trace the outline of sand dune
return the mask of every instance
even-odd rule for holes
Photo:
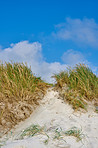
[[[3,148],[98,148],[98,113],[94,112],[94,108],[93,106],[89,106],[88,111],[86,112],[79,111],[75,112],[70,105],[64,102],[60,97],[58,92],[53,90],[53,88],[49,89],[48,89],[47,93],[40,103],[41,105],[32,113],[30,117],[23,122],[22,122],[13,129],[7,136],[6,138],[5,136],[0,140],[3,141],[8,137],[8,140],[6,140],[5,145],[0,147]],[[24,137],[24,139],[20,140],[19,137],[21,132],[32,124],[39,125],[42,127],[44,127],[43,132],[39,133],[32,137]],[[79,130],[81,139],[80,141],[77,141],[77,137],[73,136],[69,136],[64,133],[67,131],[73,129],[73,128]]]

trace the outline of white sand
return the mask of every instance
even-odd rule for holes
[[[6,141],[6,145],[1,147],[2,148],[98,148],[98,113],[96,113],[92,110],[94,110],[93,106],[90,106],[88,112],[84,113],[77,111],[79,112],[74,112],[74,111],[70,105],[66,104],[63,100],[59,98],[58,92],[54,91],[55,90],[50,89],[47,93],[43,100],[42,99],[41,104],[30,117],[23,122],[16,126],[14,130],[12,132],[12,136]],[[23,130],[32,124],[38,124],[41,126],[45,126],[46,128],[46,130],[47,134],[48,135],[42,133],[34,136],[30,138],[28,138],[21,140],[16,140],[14,139],[18,137],[17,135]],[[54,139],[55,135],[55,131],[58,127],[58,131],[66,131],[72,128],[73,127],[77,127],[77,128],[82,130],[82,141],[81,139],[78,143],[76,140],[76,137],[72,136],[67,136],[63,134],[62,133],[62,137],[58,139]],[[44,142],[46,140],[47,140],[47,135],[49,136],[48,142],[47,146]]]

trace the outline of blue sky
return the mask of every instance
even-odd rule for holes
[[[32,67],[32,71],[37,74],[41,76],[46,80],[51,81],[50,77],[52,74],[60,71],[66,69],[67,65],[72,66],[80,62],[87,64],[91,67],[94,73],[98,74],[98,14],[98,1],[96,0],[49,0],[0,0],[0,60],[5,61],[12,60],[16,62],[26,62]]]

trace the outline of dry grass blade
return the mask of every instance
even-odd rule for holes
[[[48,87],[50,87],[48,84],[43,81],[42,81],[40,77],[35,77],[32,72],[30,68],[25,64],[21,63],[1,63],[0,66],[0,129],[4,134],[4,129],[5,131],[9,130],[15,125],[19,122],[30,116],[30,115],[38,104],[39,104],[39,99],[42,99]]]

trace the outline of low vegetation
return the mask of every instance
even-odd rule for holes
[[[79,129],[75,127],[72,127],[72,128],[66,131],[65,134],[68,136],[73,136],[77,138],[77,141],[83,140],[82,139],[84,135],[82,134],[82,130]]]
[[[40,77],[35,77],[32,73],[31,69],[25,64],[21,63],[0,63],[0,134],[5,131],[6,132],[19,122],[30,116],[30,115],[38,104],[39,104],[39,100],[42,99],[46,91],[46,90],[49,86],[48,84],[43,81],[42,81]]]
[[[20,138],[21,139],[23,139],[25,137],[33,137],[34,135],[42,133],[43,129],[43,127],[41,127],[38,125],[31,125],[31,126],[27,128],[21,133]]]
[[[53,77],[55,78],[56,82],[56,88],[60,89],[61,93],[62,92],[61,94],[64,98],[64,100],[69,102],[73,107],[74,109],[78,109],[79,107],[84,108],[86,108],[87,102],[88,101],[94,101],[95,104],[98,104],[98,77],[94,74],[93,73],[90,69],[90,68],[83,64],[78,64],[80,65],[76,65],[76,67],[72,68],[74,69],[68,68],[67,71],[60,72],[59,74],[55,74]]]
[[[41,127],[40,125],[37,125],[33,124],[27,128],[26,129],[22,131],[23,132],[19,134],[21,135],[17,138],[20,139],[24,139],[28,137],[32,137],[36,135],[45,135],[46,136],[46,140],[43,142],[46,144],[48,144],[49,138],[49,137],[46,131],[45,130],[45,126]]]
[[[72,136],[76,137],[77,142],[81,140],[82,140],[83,136],[84,138],[84,133],[83,135],[82,130],[77,128],[78,127],[73,127],[68,130],[64,131],[63,131],[61,127],[60,127],[56,128],[56,129],[52,131],[54,135],[53,139],[52,140],[58,139],[56,140],[64,139],[65,136]],[[36,135],[46,135],[47,139],[43,142],[46,144],[49,144],[46,142],[49,142],[49,134],[48,136],[49,132],[48,134],[49,131],[45,130],[46,127],[40,127],[42,126],[32,124],[31,126],[27,128],[23,131],[22,132],[19,137],[18,139],[24,139],[28,137],[32,137]]]
[[[49,141],[62,140],[66,143],[66,136],[73,136],[75,137],[77,142],[82,141],[82,140],[85,136],[82,132],[82,130],[76,127],[73,127],[68,130],[62,130],[62,128],[60,127],[56,127],[53,129],[51,128],[50,130],[44,125],[45,126],[41,126],[37,124],[33,124],[31,125],[25,129],[23,130],[19,133],[18,134],[18,135],[14,137],[13,133],[10,134],[12,135],[8,135],[6,139],[5,137],[4,141],[1,141],[0,144],[1,146],[5,145],[8,139],[12,137],[13,137],[14,140],[18,140],[27,139],[29,137],[39,136],[43,139],[43,143],[46,144],[50,143],[49,142]],[[50,135],[50,131],[52,133],[52,135]],[[43,137],[44,135],[44,139]]]
[[[46,136],[46,140],[42,142],[45,142],[43,143],[48,144],[49,140],[49,139],[55,140],[56,139],[58,140],[63,139],[64,141],[64,137],[67,136],[73,136],[75,137],[77,142],[81,140],[82,140],[83,136],[84,138],[84,133],[83,135],[82,130],[77,128],[78,127],[73,127],[68,130],[65,131],[61,129],[63,128],[59,127],[53,130],[52,128],[50,131],[46,130],[48,129],[44,126],[42,127],[38,125],[33,124],[27,128],[20,133],[20,135],[18,135],[18,139],[24,139],[30,137],[32,137],[36,135],[36,136],[39,135],[44,135]],[[49,133],[51,131],[53,134],[54,136],[52,137],[51,135],[51,139],[49,136]]]
[[[77,127],[73,127],[68,130],[64,131],[63,131],[61,127],[59,129],[58,127],[55,131],[55,135],[54,139],[59,139],[57,140],[62,139],[63,139],[65,135],[68,136],[72,136],[76,137],[77,142],[81,140],[82,140],[82,139],[84,136],[84,134],[82,134],[82,130],[78,129]]]

